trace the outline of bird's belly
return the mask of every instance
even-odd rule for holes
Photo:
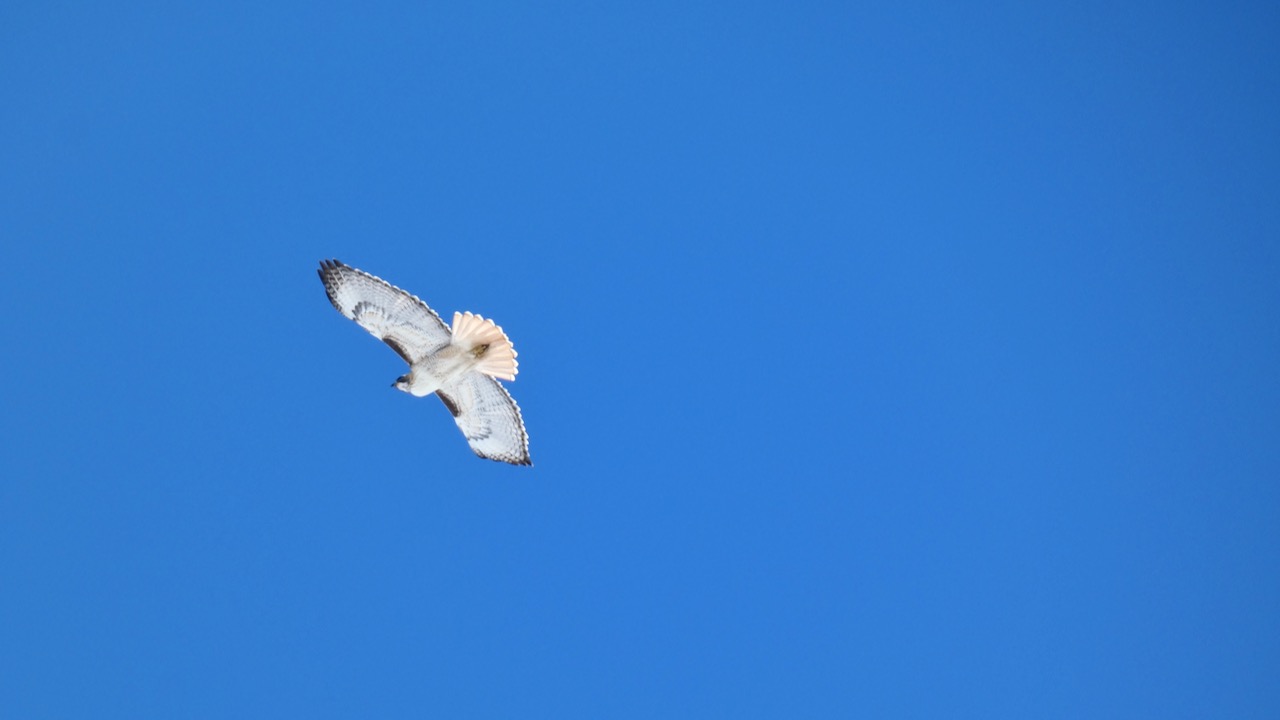
[[[464,374],[472,370],[476,360],[461,353],[441,353],[422,362],[419,366],[414,368],[413,381],[409,389],[411,394],[422,397],[435,392]]]

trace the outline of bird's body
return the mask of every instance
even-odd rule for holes
[[[403,389],[416,397],[422,397],[436,392],[446,385],[474,369],[478,360],[458,346],[450,345],[412,366],[411,372],[406,377],[407,381]],[[397,387],[401,386],[398,380]]]
[[[319,274],[331,302],[337,310],[389,345],[410,365],[410,372],[397,379],[393,386],[418,398],[434,393],[442,399],[477,456],[518,465],[529,465],[528,438],[518,406],[495,378],[514,380],[518,371],[515,352],[504,331],[490,320],[470,313],[454,313],[452,330],[420,299],[372,275],[333,260],[322,261]]]

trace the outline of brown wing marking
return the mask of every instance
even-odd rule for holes
[[[461,411],[455,401],[441,391],[437,391],[436,393],[450,412],[452,416],[456,418],[460,415]]]

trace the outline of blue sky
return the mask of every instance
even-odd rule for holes
[[[215,3],[18,3],[0,10],[0,232],[5,246],[0,394],[0,710],[5,717],[674,717],[1275,718],[1280,709],[1280,164],[1280,12],[1270,3],[990,3]],[[401,360],[329,307],[314,269],[332,256],[413,291],[444,315],[467,309],[498,320],[520,351],[520,378],[508,386],[524,410],[535,467],[521,469],[475,459],[441,404],[391,390]]]

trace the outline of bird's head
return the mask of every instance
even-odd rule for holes
[[[401,376],[393,383],[392,387],[406,393],[410,392],[411,374],[406,374]]]

